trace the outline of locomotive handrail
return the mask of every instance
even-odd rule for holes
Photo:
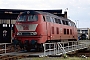
[[[0,43],[0,45],[10,44],[12,43]]]
[[[54,43],[43,43],[46,44],[56,44]]]
[[[8,50],[7,48],[6,50],[6,45],[8,44],[12,44],[11,43],[0,43],[0,45],[4,45],[5,47],[4,49],[0,49],[0,51],[1,51],[5,50],[5,52],[5,54],[7,49]]]
[[[57,43],[59,48],[57,49],[61,49],[64,55],[65,53],[66,55],[65,47],[60,44],[62,43]]]
[[[50,55],[52,53],[53,54],[54,53],[55,55],[66,54],[66,53],[78,50],[82,49],[87,48],[87,44],[81,44],[83,43],[78,44],[78,41],[72,41],[68,41],[67,45],[68,43],[68,46],[64,46],[64,43],[66,42],[62,42],[52,43],[46,43],[44,44],[49,46],[49,49],[48,47],[47,49],[45,45],[44,50],[44,57],[45,55],[47,54],[45,53],[50,51]],[[53,44],[54,47],[52,49],[50,46],[51,45]],[[72,45],[69,44],[69,42],[71,42]],[[52,52],[53,50],[54,52]],[[60,50],[61,50],[61,51],[60,52]]]
[[[55,49],[48,49],[44,51],[50,51]]]

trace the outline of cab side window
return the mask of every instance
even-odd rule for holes
[[[68,21],[62,20],[62,23],[65,25],[69,25]]]
[[[47,22],[51,22],[51,20],[49,16],[46,16],[46,20]]]
[[[56,18],[55,19],[55,23],[60,24],[61,24],[61,20]]]
[[[45,16],[43,16],[43,20],[45,21]]]

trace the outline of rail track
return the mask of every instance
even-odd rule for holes
[[[0,60],[15,60],[24,58],[33,57],[40,57],[39,54],[43,52],[29,52],[19,51],[17,52],[13,52],[0,54]],[[38,55],[33,55],[36,54]]]
[[[15,60],[23,58],[26,58],[28,56],[24,55],[3,55],[5,56],[0,56],[0,60]]]

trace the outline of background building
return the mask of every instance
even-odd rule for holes
[[[86,34],[86,39],[90,39],[90,29],[88,28],[79,28],[77,29],[78,33],[78,34],[79,39],[81,35],[85,36]]]

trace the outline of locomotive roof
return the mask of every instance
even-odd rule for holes
[[[51,13],[47,12],[39,11],[25,11],[27,12],[23,12],[22,15],[27,14],[40,14],[50,16],[58,18],[66,19],[64,17],[55,15]]]
[[[55,15],[47,12],[37,11],[36,10],[37,13],[45,15],[54,17],[58,18],[62,20],[65,20],[75,23],[69,19],[65,18],[64,17]]]
[[[27,14],[40,14],[48,16],[50,16],[63,20],[69,21],[73,23],[75,23],[69,19],[65,18],[61,16],[58,16],[48,12],[39,11],[35,11],[33,10],[31,11],[26,11],[22,13],[22,15]]]

